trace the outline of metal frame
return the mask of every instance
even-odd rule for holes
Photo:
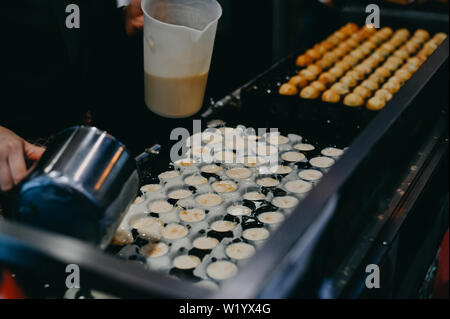
[[[448,151],[448,132],[447,117],[443,117],[430,134],[426,142],[417,152],[413,160],[404,167],[406,171],[402,177],[399,185],[395,185],[394,195],[385,211],[378,215],[375,222],[369,224],[361,237],[365,239],[357,243],[350,249],[351,253],[336,272],[333,280],[335,284],[332,294],[335,298],[340,297],[355,298],[361,295],[365,288],[365,279],[360,275],[365,273],[363,265],[373,264],[381,265],[383,259],[392,247],[411,211],[430,179]]]

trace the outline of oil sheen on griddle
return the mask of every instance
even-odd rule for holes
[[[197,113],[201,109],[203,102],[208,76],[208,72],[203,74],[180,78],[168,78],[151,75],[145,72],[145,97],[147,106],[154,112],[159,115],[166,117],[175,118],[189,117]]]

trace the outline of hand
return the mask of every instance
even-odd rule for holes
[[[29,173],[26,167],[25,158],[36,161],[41,157],[45,150],[44,148],[33,145],[29,143],[6,128],[0,126],[0,191],[9,191],[23,179]]]
[[[141,0],[132,0],[128,6],[124,7],[125,23],[126,32],[128,36],[132,36],[138,32],[143,30],[144,23],[144,19],[143,14],[141,7]]]

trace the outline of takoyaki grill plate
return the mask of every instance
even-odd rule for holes
[[[299,54],[293,54],[280,62],[274,66],[268,71],[241,89],[241,97],[244,107],[252,110],[254,114],[265,113],[272,118],[277,119],[284,118],[301,124],[315,122],[319,124],[331,125],[340,130],[351,130],[358,129],[367,125],[379,112],[372,111],[363,106],[357,107],[351,107],[343,104],[343,96],[338,103],[333,103],[323,102],[320,97],[315,99],[306,99],[301,97],[297,94],[292,96],[282,95],[278,92],[283,83],[288,83],[292,76],[297,75],[304,68],[296,66],[296,58]],[[420,48],[423,48],[423,42],[417,50],[411,53],[410,58],[415,57]],[[353,88],[359,85],[369,77],[368,75],[353,86]],[[392,107],[396,104],[388,100],[386,107]],[[405,90],[403,87],[394,96]],[[414,30],[409,30],[412,35]],[[413,71],[413,78],[416,71]],[[407,39],[412,39],[409,35]],[[390,56],[394,56],[391,52]],[[405,82],[412,81],[410,79]]]

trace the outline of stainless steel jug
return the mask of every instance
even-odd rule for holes
[[[139,188],[139,180],[135,160],[125,146],[110,135],[103,131],[90,127],[74,127],[61,132],[49,147],[30,175],[19,185],[13,204],[13,218],[18,221],[78,238],[99,245],[104,248],[110,241],[127,208],[136,196]]]

